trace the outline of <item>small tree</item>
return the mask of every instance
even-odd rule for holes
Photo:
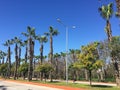
[[[7,73],[7,64],[5,63],[6,64],[1,64],[0,66],[0,70],[1,76],[5,78]]]
[[[76,67],[86,68],[84,69],[88,70],[89,74],[89,77],[90,85],[92,85],[92,81],[91,83],[92,77],[92,70],[100,68],[103,64],[103,61],[101,60],[99,60],[99,56],[97,50],[98,43],[94,42],[95,43],[92,43],[86,46],[83,46],[80,54],[78,57],[79,59],[79,63],[77,63],[79,64],[75,63]]]
[[[18,71],[18,72],[23,74],[23,80],[25,80],[25,76],[28,71],[28,63],[22,63],[19,68]]]
[[[45,78],[45,83],[46,81],[47,75],[53,70],[52,66],[48,63],[45,63],[41,65],[36,68],[37,73],[38,72],[42,72],[43,73]]]

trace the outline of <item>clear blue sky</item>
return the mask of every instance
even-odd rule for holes
[[[69,41],[68,48],[71,49],[80,49],[80,45],[84,45],[94,41],[98,41],[106,39],[107,37],[104,30],[105,25],[106,21],[101,18],[99,13],[98,11],[98,7],[103,3],[107,3],[111,1],[115,2],[115,0],[105,0],[100,3],[96,0],[0,0],[0,50],[3,50],[8,51],[6,50],[8,49],[1,45],[6,41],[6,40],[14,38],[16,36],[21,37],[19,38],[25,39],[21,34],[21,32],[26,32],[26,27],[29,25],[36,28],[36,33],[41,35],[45,32],[48,32],[48,29],[51,24],[56,30],[57,28],[60,33],[58,36],[54,37],[54,53],[59,52],[65,52],[65,35],[66,35],[65,31],[65,27],[64,27],[55,20],[58,18],[60,18],[64,24],[68,25],[70,27],[74,24],[77,28],[73,30],[74,29],[69,28]],[[120,27],[118,26],[119,22],[118,19],[113,16],[111,20],[113,35],[120,35]],[[45,44],[44,48],[44,54],[48,54],[49,52],[49,42]],[[36,43],[35,49],[36,55],[40,54],[38,49],[40,45]],[[14,50],[12,45],[12,51]]]

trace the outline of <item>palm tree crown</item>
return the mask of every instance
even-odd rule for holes
[[[99,8],[100,14],[105,20],[109,20],[112,16],[113,12],[113,4],[111,2],[110,4],[102,6],[103,7]]]

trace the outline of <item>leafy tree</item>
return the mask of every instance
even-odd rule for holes
[[[37,73],[38,72],[42,72],[44,74],[45,78],[45,83],[46,81],[47,76],[52,70],[53,72],[53,69],[49,63],[45,63],[41,65],[36,68]]]
[[[5,64],[1,64],[0,67],[0,72],[3,78],[4,77],[5,78],[8,70],[7,67],[8,66],[5,62]]]
[[[103,63],[103,61],[98,59],[100,58],[99,57],[97,49],[98,43],[94,42],[94,43],[89,44],[86,46],[82,46],[80,55],[78,56],[79,60],[79,64],[75,66],[87,69],[89,71],[89,75],[90,85],[92,84],[91,81],[91,76],[92,70],[97,69],[101,67],[102,67]]]
[[[25,80],[25,76],[28,71],[28,63],[22,63],[19,68],[18,71],[19,72],[23,74],[23,80]]]
[[[52,62],[53,58],[53,36],[57,36],[59,34],[58,30],[54,29],[51,25],[49,28],[49,32],[45,33],[45,35],[50,37],[50,59],[51,65],[52,67],[52,63],[53,61]],[[51,80],[50,80],[52,83],[52,70],[50,76]]]

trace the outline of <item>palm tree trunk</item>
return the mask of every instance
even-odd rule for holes
[[[107,20],[106,25],[107,29],[106,27],[107,31],[108,41],[112,42],[111,41],[112,39],[112,34],[111,25],[109,20]]]
[[[18,62],[18,52],[17,51],[18,47],[16,43],[15,50],[15,61],[16,59],[15,64],[15,68],[14,75],[14,79],[15,81],[17,76],[18,72],[17,74]]]
[[[35,43],[32,39],[32,71],[33,75],[32,74],[33,78],[35,74],[34,72],[35,66],[34,68],[35,64],[35,62],[33,62],[34,56],[34,47]],[[33,65],[33,63],[34,65],[33,67]]]
[[[92,86],[92,74],[90,69],[89,71],[89,76],[90,86]]]
[[[21,47],[19,47],[19,51],[18,62],[18,68],[20,66],[21,54]]]
[[[28,48],[26,44],[26,48],[25,57],[25,63],[27,63],[27,61],[28,57],[27,59],[28,53]]]
[[[35,63],[36,63],[34,58],[33,65],[33,77],[35,77],[35,70],[34,72],[35,68]]]
[[[29,38],[29,61],[28,74],[28,81],[31,81],[32,79],[32,75],[33,67],[32,63],[33,65],[33,43],[32,38]]]
[[[40,59],[42,65],[43,62],[43,44],[41,44],[40,51]]]
[[[41,66],[43,62],[43,43],[41,43],[40,52],[40,56]],[[41,72],[40,75],[40,79],[42,82],[43,78],[43,72]]]
[[[11,50],[9,45],[8,50],[8,78],[10,78],[11,72]]]
[[[52,63],[53,65],[52,61],[53,57],[53,39],[51,35],[50,37],[50,58],[51,66],[53,66]],[[50,80],[52,83],[52,75],[53,75],[52,71],[50,71]]]

